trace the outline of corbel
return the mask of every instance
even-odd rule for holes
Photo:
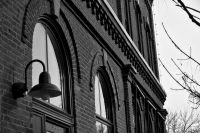
[[[111,35],[112,33],[112,29],[113,31],[112,26],[113,28],[111,20],[109,20],[108,23],[108,34]]]
[[[118,32],[116,33],[115,44],[117,44],[119,43],[119,33]]]
[[[109,19],[106,13],[105,15],[104,13],[105,21],[104,27],[107,32],[109,25]]]
[[[87,8],[91,8],[91,0],[86,0],[86,2]]]
[[[104,12],[102,8],[100,8],[100,13],[101,15],[100,20],[100,24],[103,25],[105,24],[105,10]]]
[[[92,1],[91,4],[91,6],[92,14],[96,14],[96,10],[97,10],[96,6],[96,2]]]
[[[122,37],[119,38],[119,43],[118,47],[121,48],[123,41],[122,42]]]
[[[112,27],[112,40],[115,40],[116,36],[116,30],[113,24]]]
[[[101,19],[101,14],[100,9],[101,9],[100,5],[96,2],[95,7],[96,5],[96,19],[99,20]]]

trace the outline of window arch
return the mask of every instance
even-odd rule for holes
[[[137,103],[136,107],[137,105],[136,109],[137,107],[136,112],[136,119],[135,117],[136,125],[136,132],[138,133],[142,133],[142,112],[140,108],[138,100],[137,101],[136,105]]]
[[[95,77],[95,100],[96,118],[96,133],[113,133],[114,131],[114,108],[112,103],[113,99],[113,98],[110,91],[111,87],[111,85],[108,78],[107,78],[108,76],[100,69],[99,69],[96,74]]]
[[[148,57],[147,61],[153,72],[155,73],[155,69],[154,65],[155,63],[154,62],[154,58],[155,50],[153,48],[153,43],[152,34],[150,33],[152,33],[148,23],[146,23],[146,36],[147,50]]]
[[[136,115],[132,117],[134,118],[133,120],[135,124],[135,129],[133,130],[137,133],[143,133],[144,129],[143,127],[144,127],[144,101],[143,101],[145,97],[144,96],[140,89],[139,90],[139,86],[135,83],[133,83],[132,86],[132,100],[133,104],[132,102],[133,108],[133,115]]]
[[[143,44],[142,29],[142,16],[139,4],[137,3],[139,2],[135,2],[136,8],[135,6],[136,10],[135,12],[136,16],[136,22],[137,30],[138,42],[138,46],[139,50],[144,57],[144,49]]]
[[[60,90],[61,88],[61,92],[63,92],[63,83],[62,79],[64,78],[62,74],[62,68],[58,59],[56,51],[54,47],[56,47],[53,45],[58,45],[55,43],[57,43],[54,37],[52,37],[52,34],[47,27],[47,26],[39,22],[40,23],[37,23],[34,30],[33,41],[33,46],[32,50],[33,54],[33,59],[38,59],[44,62],[47,71],[51,76],[51,83],[55,84]],[[33,64],[32,83],[33,86],[37,84],[38,82],[38,76],[42,70],[41,69],[40,64],[35,64],[37,63]],[[48,102],[60,108],[63,108],[63,95],[57,97],[48,99],[47,102]]]
[[[73,123],[72,114],[72,95],[71,91],[72,87],[71,64],[70,55],[69,49],[66,44],[67,42],[60,26],[51,15],[43,14],[38,20],[35,26],[33,34],[33,40],[32,53],[33,59],[38,59],[43,61],[45,65],[46,69],[49,73],[51,77],[51,83],[59,87],[62,93],[61,96],[44,101],[40,99],[33,98],[33,120],[32,122],[34,131],[32,133],[38,133],[49,132],[53,133],[58,131],[62,131],[66,133],[71,132]],[[40,64],[34,63],[32,66],[32,81],[34,86],[38,81],[39,73],[43,72]]]
[[[149,119],[148,127],[148,131],[151,131],[149,132],[154,133],[154,128],[153,121],[149,113]],[[150,113],[152,112],[148,112]]]
[[[62,96],[56,97],[57,98],[52,98],[47,101],[48,102],[58,107],[66,110],[69,112],[71,111],[67,109],[71,106],[71,99],[65,99],[68,97],[70,98],[71,81],[70,64],[70,55],[65,53],[69,53],[68,48],[64,47],[64,43],[66,43],[66,41],[60,32],[61,28],[60,31],[56,31],[56,29],[59,30],[59,26],[55,27],[53,27],[57,25],[51,21],[49,20],[52,19],[46,16],[48,15],[45,15],[39,18],[37,25],[36,23],[33,35],[33,44],[32,53],[33,59],[39,59],[43,61],[45,63],[46,69],[50,74],[51,78],[51,82],[56,85],[60,88],[62,92]],[[34,63],[33,65],[32,80],[33,84],[31,85],[35,85],[38,81],[38,76],[42,69],[37,63]]]
[[[148,132],[154,133],[154,127],[152,118],[151,113],[151,111],[146,110],[145,113],[145,131]],[[147,108],[148,108],[148,107],[147,106]]]

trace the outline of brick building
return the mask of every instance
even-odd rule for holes
[[[166,99],[166,94],[159,82],[159,78],[156,49],[154,35],[153,21],[151,8],[153,0],[0,0],[0,109],[0,132],[3,133],[108,133],[165,133],[165,117],[167,113],[163,106]],[[48,72],[51,77],[51,83],[57,86],[51,90],[46,85],[46,79],[42,86],[31,88],[38,83],[39,75],[42,71]],[[43,82],[41,78],[39,82]]]

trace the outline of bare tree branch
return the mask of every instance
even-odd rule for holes
[[[196,24],[196,25],[200,27],[200,23],[195,19],[194,18],[192,14],[190,13],[185,5],[181,0],[177,0],[178,2],[186,13],[187,13],[192,22]]]
[[[178,76],[180,76],[182,81],[177,80],[170,72],[165,66],[159,58],[159,60],[160,62],[163,67],[175,82],[179,84],[182,88],[183,89],[172,89],[175,90],[186,90],[189,94],[189,101],[197,105],[197,109],[200,105],[200,92],[196,90],[198,89],[195,87],[200,87],[200,84],[192,77],[194,76],[190,76],[185,72],[183,72],[179,66],[175,63],[173,59],[171,59],[176,66],[179,70],[182,73]],[[200,11],[193,8],[185,5],[182,1],[183,0],[171,0],[177,5],[175,6],[181,7],[181,9],[185,11],[189,17],[190,20],[198,26],[200,27],[200,22],[196,19],[200,20],[200,18],[192,14],[196,13],[200,13]],[[190,51],[190,55],[183,51],[173,40],[170,36],[165,28],[164,24],[162,23],[163,28],[171,42],[172,42],[177,49],[187,57],[186,59],[177,59],[180,60],[190,60],[194,61],[197,65],[197,67],[200,67],[200,63],[191,56],[191,48]],[[183,128],[182,130],[186,130],[190,128],[192,124],[187,124],[187,121],[189,120],[185,120],[185,124],[187,125],[183,125],[182,124]],[[200,128],[197,129],[199,130],[195,130],[195,132],[192,131],[191,133],[200,132],[199,131]],[[200,119],[198,122],[200,123]],[[178,132],[182,132],[184,131],[180,131]]]
[[[184,87],[180,82],[176,80],[172,74],[171,74],[162,62],[160,58],[159,59],[159,60],[162,65],[167,72],[174,80],[175,81],[184,89],[188,91],[191,91],[187,89],[189,88]]]
[[[198,101],[200,100],[200,93],[196,91],[196,90],[191,88],[188,84],[187,78],[188,80],[188,78],[184,76],[182,76],[182,79],[184,83],[184,85],[182,84],[177,80],[176,79],[169,71],[165,66],[160,59],[159,57],[159,60],[161,64],[163,67],[172,78],[172,79],[178,83],[183,89],[189,92],[189,93],[192,97],[193,98],[197,101],[198,104],[199,102]],[[175,88],[174,90],[176,90]],[[180,90],[179,88],[178,90]]]
[[[177,4],[175,5],[179,5],[179,3],[174,0],[171,0],[175,3]]]
[[[193,17],[200,20],[200,18],[194,15],[193,16]]]
[[[200,129],[199,127],[200,125],[200,119],[199,114],[194,112],[194,110],[193,109],[190,113],[188,110],[180,111],[180,112],[168,110],[169,113],[168,114],[166,118],[166,127],[167,133],[199,133]]]
[[[186,8],[196,12],[199,13],[200,13],[200,11],[197,10],[193,8],[189,7],[186,6]],[[200,20],[200,18],[192,14],[193,17]],[[182,8],[183,9],[181,5],[175,5]]]
[[[196,12],[199,13],[200,13],[200,11],[190,7],[186,6],[185,5],[186,8]],[[182,7],[182,6],[177,4],[176,6]]]
[[[178,46],[169,35],[163,23],[162,24],[162,25],[168,37],[178,50],[181,52],[190,59],[192,60],[200,66],[200,63],[193,58],[189,55],[185,53],[182,49],[181,50],[179,46],[178,48]]]
[[[186,73],[181,70],[179,66],[175,63],[173,59],[171,59],[176,66],[181,72],[183,75],[192,81],[192,83],[194,83],[200,87],[200,84],[196,81],[188,76]]]

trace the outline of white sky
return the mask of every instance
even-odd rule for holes
[[[176,66],[175,66],[171,60],[172,57],[176,63],[181,67],[183,71],[187,71],[187,73],[194,76],[197,81],[200,81],[200,66],[196,70],[197,65],[191,61],[181,61],[176,60],[186,58],[173,44],[169,39],[164,31],[161,23],[163,22],[169,34],[179,47],[187,53],[190,54],[190,46],[192,50],[191,54],[196,60],[200,62],[200,58],[198,58],[200,54],[200,28],[196,24],[192,23],[185,12],[179,7],[175,6],[175,3],[170,0],[154,0],[154,8],[153,6],[154,14],[154,18],[156,30],[157,36],[156,34],[157,44],[158,56],[173,75],[179,80],[180,80],[180,73]],[[181,88],[169,75],[162,66],[159,66],[160,70],[161,79],[161,83],[163,87],[167,94],[167,99],[164,106],[166,109],[177,110],[182,110],[189,107],[188,102],[188,93],[185,91],[176,91],[169,89],[171,88],[176,89]],[[194,8],[200,11],[200,0],[182,0],[186,5]],[[198,89],[200,93],[200,87],[196,89]],[[200,14],[197,15],[200,17]],[[181,65],[182,62],[182,67]]]

